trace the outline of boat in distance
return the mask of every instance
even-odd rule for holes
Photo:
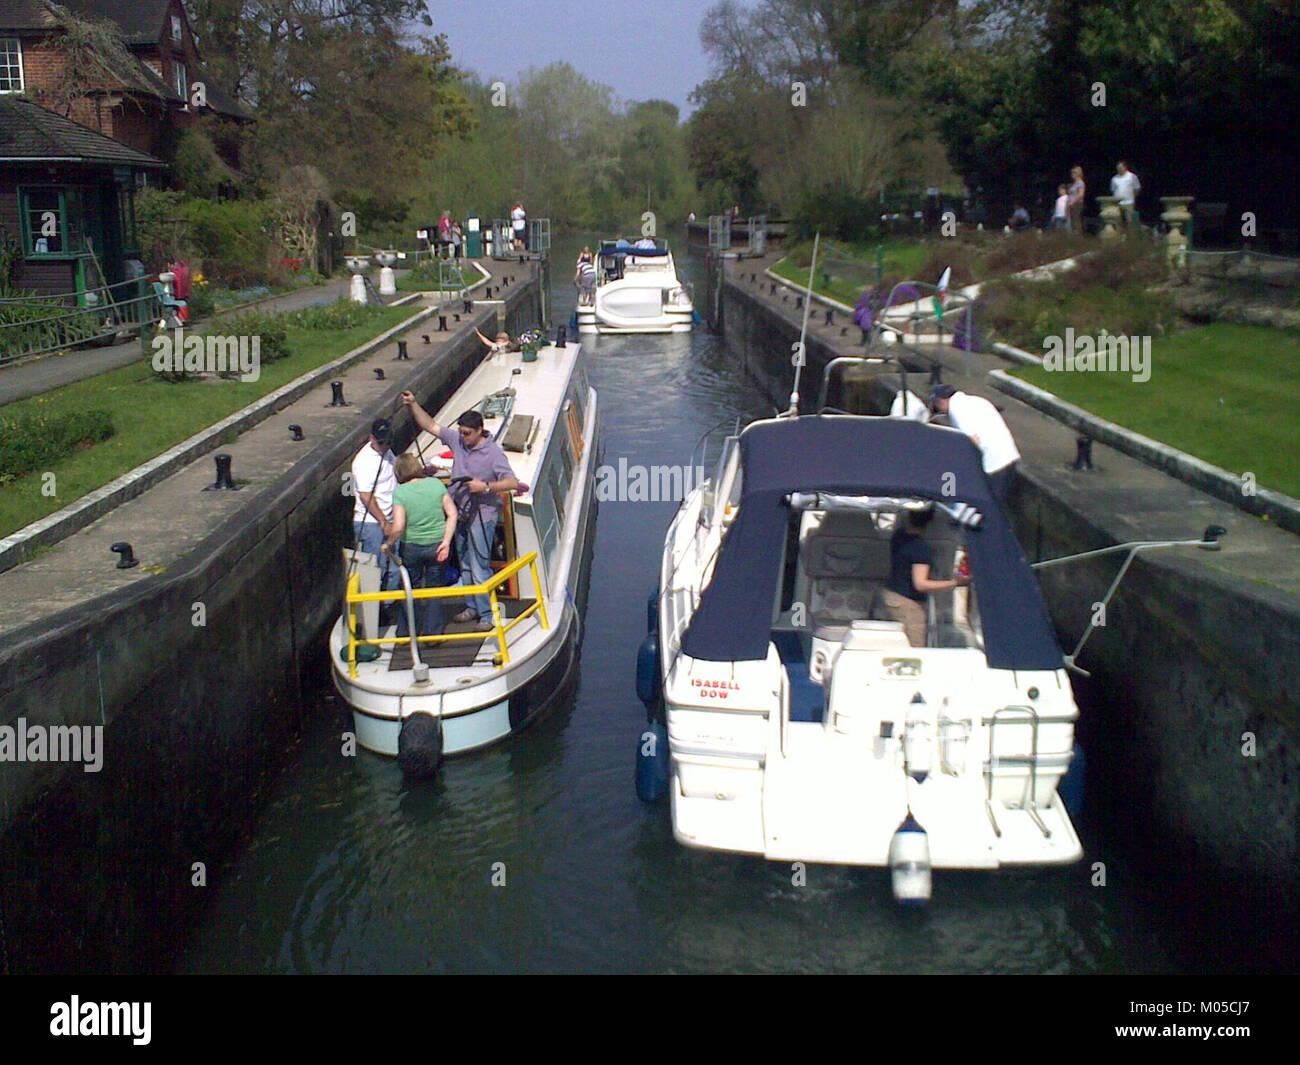
[[[560,343],[523,355],[505,352],[487,355],[434,416],[440,426],[453,426],[465,410],[479,409],[489,436],[502,446],[520,485],[515,492],[501,492],[503,509],[491,555],[492,577],[482,585],[410,590],[404,569],[398,590],[379,592],[380,565],[374,556],[347,548],[345,604],[329,636],[334,686],[352,708],[358,744],[385,756],[402,753],[404,729],[414,724],[433,737],[440,755],[481,749],[527,727],[547,709],[573,668],[581,633],[578,603],[589,556],[595,505],[594,474],[598,444],[598,397],[587,381],[581,345]],[[379,626],[380,603],[392,603],[411,617],[431,599],[442,609],[443,623],[436,634],[398,637],[392,626]],[[492,614],[489,632],[454,619],[468,592],[489,596]],[[450,474],[451,452],[425,431],[409,447],[447,478]]]
[[[695,312],[688,286],[678,278],[671,252],[661,238],[642,238],[634,243],[623,239],[602,241],[595,256],[595,288],[581,292],[575,314],[577,329],[581,334],[690,332],[695,320]]]

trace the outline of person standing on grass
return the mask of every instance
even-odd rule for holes
[[[1068,212],[1069,194],[1067,185],[1061,183],[1058,187],[1058,195],[1055,201],[1051,224],[1053,230],[1069,229]]]
[[[501,516],[502,502],[499,493],[515,490],[520,485],[501,447],[489,438],[480,411],[468,410],[458,418],[458,427],[441,426],[421,406],[410,391],[403,391],[402,402],[409,407],[419,428],[432,434],[453,452],[452,478],[469,477],[464,487],[473,514],[457,526],[456,539],[462,584],[469,586],[485,583],[492,577],[491,554],[496,528]],[[478,631],[490,631],[492,627],[490,597],[484,593],[466,597],[467,606],[453,620],[459,622],[472,622]]]
[[[1084,231],[1083,224],[1083,215],[1086,187],[1082,168],[1076,164],[1071,170],[1071,182],[1068,188],[1068,201],[1067,205],[1069,229],[1072,233],[1082,235]]]
[[[950,385],[937,385],[929,396],[931,409],[934,413],[946,415],[953,426],[970,437],[972,441],[981,451],[983,468],[990,481],[993,495],[1000,505],[1007,502],[1011,480],[1021,457],[1010,431],[997,408],[986,399],[959,391]]]
[[[1136,210],[1136,196],[1141,190],[1141,185],[1137,175],[1128,168],[1126,162],[1118,161],[1116,171],[1111,180],[1111,190],[1121,212],[1123,226],[1126,230],[1134,228],[1137,219]]]

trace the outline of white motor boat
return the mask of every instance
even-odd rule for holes
[[[689,332],[693,327],[695,313],[689,289],[677,276],[671,252],[661,239],[643,238],[634,243],[623,240],[602,242],[596,256],[596,286],[589,301],[580,293],[576,316],[578,330],[583,333],[644,333]]]
[[[638,663],[638,690],[652,712],[640,749],[639,779],[658,770],[670,798],[674,836],[687,846],[802,861],[892,868],[899,901],[922,901],[930,895],[930,870],[1073,863],[1083,852],[1058,786],[1071,765],[1078,712],[1040,589],[983,473],[978,449],[959,431],[900,418],[822,414],[757,421],[728,440],[715,475],[687,496],[667,532],[654,625]],[[925,646],[915,646],[882,608],[880,592],[891,571],[890,539],[906,511],[928,503],[943,512],[926,532],[939,580],[967,561],[972,582],[968,587],[930,594]]]
[[[448,755],[480,749],[525,728],[545,710],[575,664],[580,628],[576,597],[587,565],[595,505],[594,474],[598,441],[597,394],[588,384],[579,344],[543,347],[532,362],[515,354],[488,355],[434,417],[440,425],[453,425],[464,410],[478,408],[492,437],[502,446],[521,484],[521,494],[503,493],[503,510],[493,551],[493,578],[475,591],[490,596],[494,628],[486,633],[450,619],[464,606],[462,585],[411,591],[404,569],[400,590],[379,593],[380,566],[374,556],[349,550],[344,608],[330,635],[334,686],[353,708],[357,742],[368,750],[398,756],[413,734]],[[378,626],[379,605],[388,601],[407,612],[431,599],[439,600],[445,621],[442,633],[412,638]],[[452,460],[440,441],[423,432],[410,447],[448,476]]]

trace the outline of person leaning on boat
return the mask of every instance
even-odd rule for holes
[[[380,418],[373,421],[369,439],[356,455],[351,465],[351,475],[355,494],[354,513],[354,535],[360,550],[376,556],[381,567],[380,591],[395,588],[397,575],[391,559],[379,550],[390,529],[394,491],[397,485],[394,470],[394,456],[391,450],[392,426],[388,419]]]
[[[927,624],[926,601],[930,592],[952,589],[969,584],[969,577],[959,576],[953,579],[937,580],[930,576],[933,560],[933,551],[921,532],[933,518],[933,508],[928,506],[923,509],[906,511],[906,522],[895,531],[890,542],[890,574],[880,595],[892,620],[901,622],[910,645],[920,647],[926,646]]]
[[[1006,504],[1015,469],[1021,457],[1010,431],[998,410],[989,400],[960,391],[949,385],[938,385],[931,392],[929,397],[931,410],[936,414],[946,415],[953,426],[970,437],[981,452],[983,468],[990,482],[993,496],[999,504]]]
[[[458,420],[458,427],[440,426],[415,399],[411,392],[404,391],[401,401],[409,407],[419,428],[430,433],[451,449],[453,455],[452,478],[465,477],[471,478],[465,486],[474,512],[457,526],[456,540],[462,585],[484,584],[491,576],[491,550],[502,504],[498,493],[516,489],[519,483],[502,449],[487,436],[481,413],[475,410],[466,411]],[[460,622],[476,622],[480,632],[491,629],[490,598],[486,595],[466,596],[467,606],[453,620]]]
[[[406,452],[395,460],[395,475],[398,483],[393,495],[392,520],[385,538],[385,546],[389,551],[401,539],[401,559],[408,572],[412,589],[437,587],[442,585],[443,565],[447,560],[457,524],[457,511],[451,496],[438,478],[425,476],[423,464],[417,456]],[[436,599],[416,602],[417,635],[433,635],[442,627],[435,619],[441,616],[441,604]],[[406,610],[399,608],[397,636],[408,636]]]

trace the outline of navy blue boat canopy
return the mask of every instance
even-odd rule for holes
[[[854,496],[912,497],[972,505],[984,516],[978,527],[965,530],[965,541],[980,607],[986,658],[992,669],[1053,670],[1064,664],[1037,581],[1013,533],[992,495],[977,446],[957,431],[900,419],[821,415],[755,423],[741,434],[742,493],[738,510],[722,544],[712,578],[684,636],[683,653],[708,661],[761,660],[767,658],[772,613],[781,576],[782,553],[789,517],[788,496],[794,492],[822,492]]]
[[[615,242],[603,242],[600,254],[625,256],[630,254],[641,257],[667,256],[668,249],[656,243],[655,247],[639,247],[625,239],[620,239]]]

